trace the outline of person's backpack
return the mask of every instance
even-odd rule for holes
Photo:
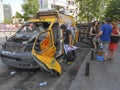
[[[66,55],[66,59],[68,62],[71,61],[73,62],[76,58],[75,50],[71,50],[69,51],[68,51]]]

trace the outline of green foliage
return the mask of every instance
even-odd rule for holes
[[[27,20],[30,18],[30,15],[33,15],[38,12],[39,7],[39,3],[38,0],[28,0],[25,2],[24,3],[22,6],[23,11],[24,11],[23,17],[26,21]]]
[[[5,19],[4,22],[5,24],[9,24],[12,23],[12,20]]]
[[[79,14],[78,15],[81,23],[81,21],[88,22],[90,22],[96,18],[96,19],[100,19],[100,18],[104,17],[104,12],[105,14],[106,7],[110,0],[76,0],[76,2],[79,2]]]
[[[111,17],[112,19],[112,20],[116,21],[120,21],[120,0],[111,0],[110,4],[108,5],[106,13],[106,17]]]
[[[17,11],[15,17],[18,18],[22,18],[22,15],[18,12]]]

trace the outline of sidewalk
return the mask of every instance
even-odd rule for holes
[[[69,90],[120,90],[120,44],[119,47],[116,54],[117,54],[114,61],[101,62],[94,60],[95,61],[90,61],[90,73],[89,77],[86,77],[85,74],[85,70],[86,62],[89,58],[90,60],[90,52],[88,55],[81,66],[76,76],[75,80],[72,81],[71,86]]]

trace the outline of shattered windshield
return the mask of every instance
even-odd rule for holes
[[[50,25],[50,22],[31,22],[27,23],[21,27],[17,33],[31,33],[38,32],[42,32],[48,29]]]

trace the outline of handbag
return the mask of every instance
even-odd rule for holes
[[[119,36],[111,36],[111,43],[118,43],[119,41]]]

